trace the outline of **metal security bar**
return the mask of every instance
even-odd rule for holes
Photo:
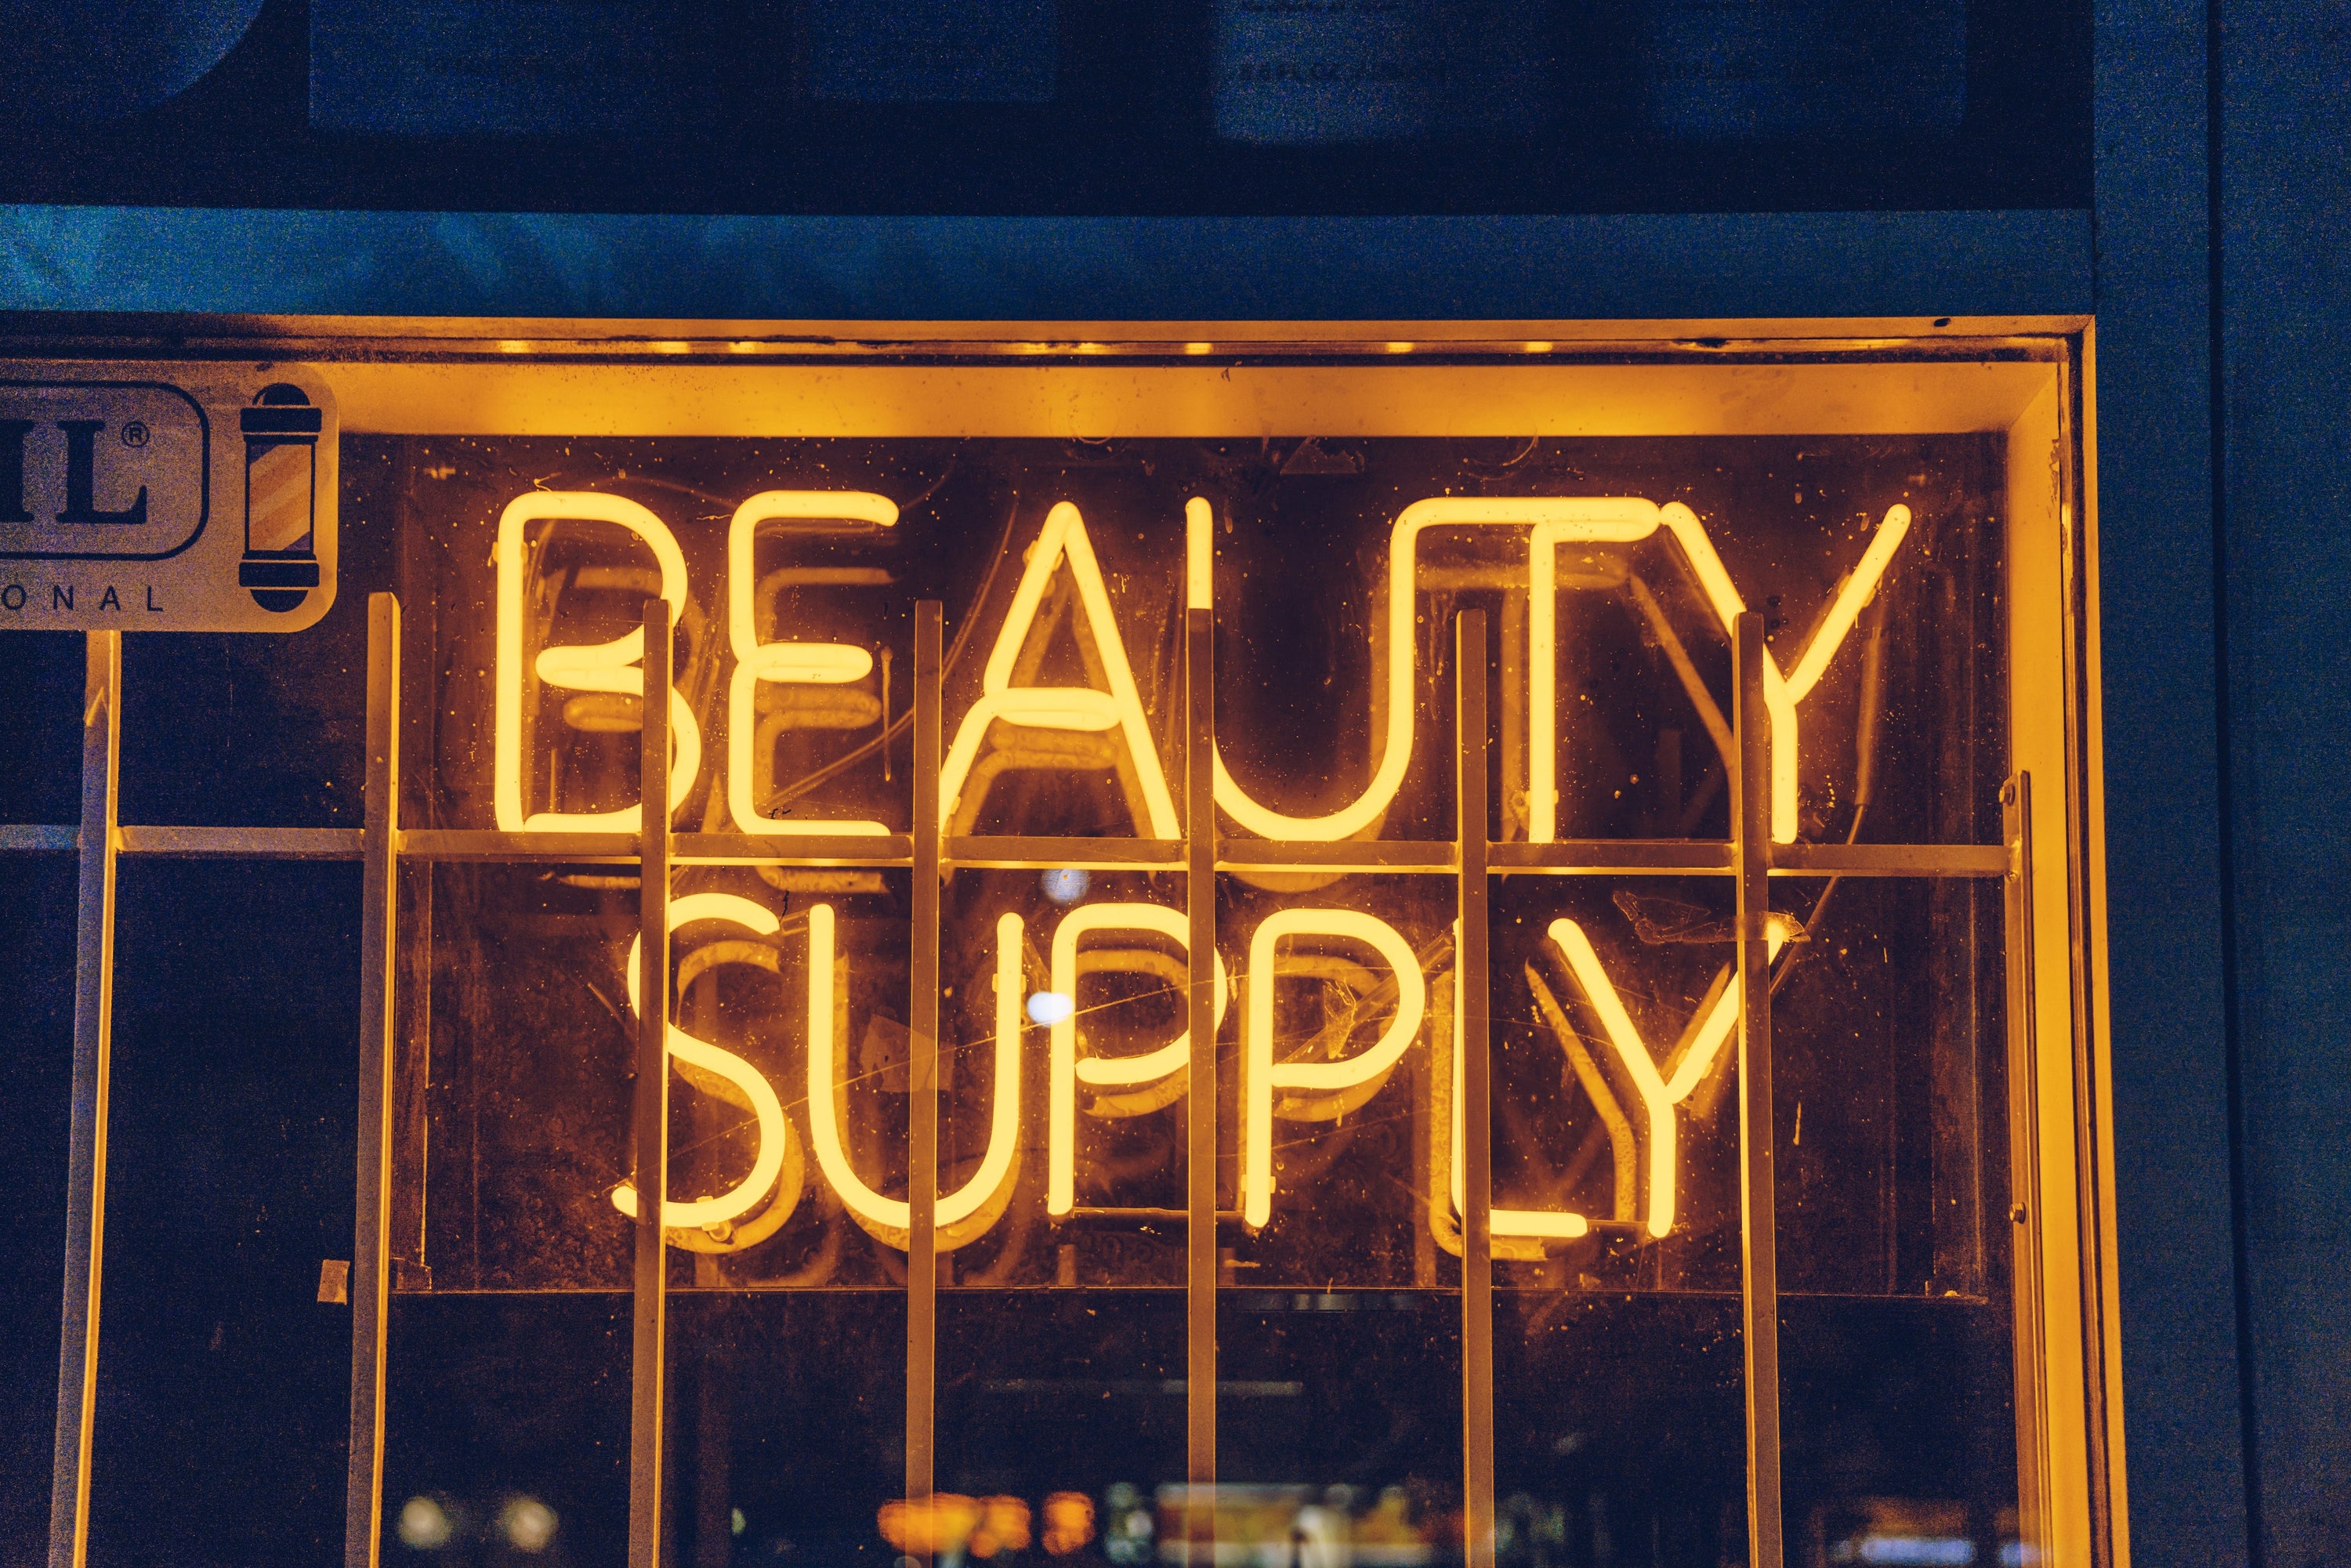
[[[1216,849],[1218,841],[1213,800],[1214,724],[1214,652],[1212,612],[1196,603],[1186,609],[1185,706],[1186,787],[1187,1024],[1190,1038],[1186,1116],[1186,1489],[1183,1527],[1187,1563],[1213,1563],[1217,1437],[1217,1144],[1215,1113],[1217,1099],[1215,1018]]]
[[[932,1555],[931,1500],[934,1493],[936,1334],[938,1141],[940,886],[939,859],[942,649],[943,606],[933,600],[916,604],[914,667],[913,929],[909,977],[909,1234],[907,1270],[905,1496],[915,1531],[909,1554],[925,1568]]]
[[[1775,1155],[1771,1090],[1771,971],[1768,925],[1770,718],[1764,698],[1764,649],[1762,617],[1748,612],[1734,619],[1733,850],[1737,870],[1735,919],[1740,997],[1738,1058],[1742,1262],[1741,1278],[1748,1458],[1749,1562],[1752,1568],[1780,1568],[1783,1559],[1781,1479]]]
[[[398,824],[401,618],[393,595],[375,594],[370,604],[366,826],[357,830],[118,826],[115,821],[120,676],[119,633],[89,633],[79,826],[0,825],[0,852],[78,852],[81,862],[67,1278],[50,1552],[51,1568],[83,1563],[101,1290],[114,876],[118,858],[357,860],[364,862],[359,1117],[346,1568],[376,1568],[380,1552],[398,871],[401,861],[632,864],[640,868],[642,993],[633,1113],[638,1199],[629,1553],[632,1568],[662,1561],[666,1076],[667,882],[672,866],[724,864],[905,869],[914,881],[913,1066],[905,1499],[919,1506],[933,1496],[939,877],[952,868],[1159,870],[1187,873],[1190,1017],[1212,1018],[1216,873],[1244,869],[1450,875],[1458,886],[1466,1177],[1463,1280],[1465,1544],[1470,1568],[1490,1568],[1495,1546],[1490,1225],[1490,1069],[1483,962],[1489,879],[1515,875],[1720,875],[1737,879],[1750,1545],[1751,1568],[1782,1564],[1770,1076],[1768,887],[1771,877],[2006,878],[2011,888],[2010,995],[2031,995],[2029,924],[2013,912],[2030,906],[2029,782],[2018,778],[2003,795],[2008,841],[2000,845],[1789,844],[1770,842],[1761,622],[1749,614],[1735,626],[1737,737],[1732,840],[1492,842],[1487,836],[1487,632],[1482,612],[1463,612],[1456,624],[1457,832],[1454,841],[1228,842],[1214,826],[1213,619],[1205,607],[1186,611],[1185,641],[1186,840],[1179,841],[1013,836],[942,837],[936,800],[941,732],[939,606],[917,607],[914,831],[905,835],[762,840],[667,829],[669,606],[648,604],[641,755],[643,828],[636,833],[404,830]],[[1217,1125],[1214,1031],[1194,1027],[1189,1068],[1186,1209],[1159,1217],[1187,1221],[1187,1561],[1212,1558],[1216,1475]],[[2037,1198],[2018,1186],[2019,1230],[2038,1233]],[[2028,1509],[2051,1482],[2023,1475]],[[2031,1072],[2030,1041],[2010,1068]]]
[[[1489,982],[1489,928],[1486,619],[1474,609],[1457,617],[1455,655],[1457,858],[1458,876],[1456,967],[1462,1068],[1465,1187],[1461,1228],[1465,1568],[1493,1568],[1496,1550],[1491,1191],[1491,1051]]]
[[[1735,851],[1728,841],[1621,840],[1489,842],[1487,867],[1492,875],[1735,875]],[[125,825],[113,830],[116,854],[135,859],[363,861],[366,830]],[[1770,877],[1997,878],[2008,875],[2009,852],[2000,845],[1794,843],[1765,845]],[[1180,841],[951,836],[941,839],[942,869],[1185,871],[1189,852]],[[395,830],[399,857],[419,862],[634,863],[639,856],[635,833],[504,832],[489,830]],[[1444,841],[1349,841],[1340,843],[1224,842],[1216,847],[1215,870],[1458,874],[1458,847]],[[671,865],[764,864],[817,868],[912,868],[911,836],[795,837],[793,855],[730,833],[672,832]],[[0,824],[0,853],[75,853],[81,841],[77,827],[46,824]]]
[[[632,1117],[636,1216],[634,1230],[630,1492],[628,1547],[629,1568],[658,1568],[662,1549],[666,1368],[666,1242],[664,1226],[668,1164],[667,1029],[670,980],[668,925],[671,720],[669,699],[674,643],[671,607],[664,599],[651,599],[643,610],[640,744],[639,1004]]]
[[[89,1508],[89,1476],[102,1291],[116,867],[121,657],[120,633],[99,631],[88,634],[85,686],[73,1068],[64,1291],[50,1539],[50,1568],[80,1568],[85,1559]]]
[[[390,1205],[395,1018],[394,1003],[398,876],[395,858],[400,784],[397,714],[402,653],[401,610],[392,594],[376,594],[370,601],[360,1017],[353,1276],[349,1288],[353,1312],[350,1444],[347,1459],[346,1560],[370,1568],[377,1562],[381,1539],[386,1324],[389,1308]]]

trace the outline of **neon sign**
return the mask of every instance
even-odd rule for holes
[[[590,643],[560,643],[541,618],[549,533],[563,528],[649,558],[652,570],[601,568],[608,586],[639,582],[691,631],[701,620],[697,593],[723,608],[725,744],[712,790],[735,831],[776,841],[779,856],[810,837],[881,838],[892,830],[872,816],[768,815],[761,809],[781,707],[762,692],[842,692],[841,727],[875,725],[876,648],[762,622],[762,601],[889,584],[888,571],[838,564],[758,571],[761,536],[884,539],[900,528],[900,505],[867,489],[767,489],[726,516],[723,584],[694,583],[677,537],[652,506],[603,491],[570,488],[514,496],[496,523],[492,794],[497,828],[510,834],[633,830],[637,809],[567,810],[525,740],[532,685],[618,701],[617,728],[641,687],[642,631]],[[1749,607],[1699,517],[1680,501],[1562,495],[1425,497],[1398,507],[1386,533],[1384,603],[1373,608],[1375,759],[1363,789],[1335,810],[1300,816],[1266,805],[1215,755],[1213,800],[1242,835],[1315,846],[1379,835],[1409,778],[1428,647],[1416,609],[1428,539],[1472,539],[1515,553],[1527,594],[1514,723],[1527,842],[1559,841],[1561,757],[1578,747],[1577,706],[1561,691],[1561,557],[1664,541],[1721,633]],[[1084,1107],[1093,1119],[1145,1113],[1185,1097],[1191,1026],[1139,1052],[1106,1054],[1079,992],[1087,977],[1119,971],[1171,986],[1181,975],[1187,925],[1180,908],[1117,895],[1088,903],[1081,892],[1036,933],[1017,910],[994,915],[986,1134],[977,1164],[937,1202],[938,1248],[949,1251],[987,1234],[1010,1204],[1020,1159],[1024,1071],[1039,1051],[1045,1087],[1043,1210],[1057,1220],[1077,1212]],[[1215,1029],[1239,1004],[1238,1218],[1256,1231],[1276,1213],[1276,1124],[1335,1124],[1413,1079],[1397,1070],[1455,1008],[1431,1009],[1452,980],[1380,913],[1308,900],[1267,910],[1215,960]],[[966,824],[1009,769],[1116,769],[1137,841],[1179,841],[1185,834],[1115,591],[1079,505],[1061,498],[1016,549],[1024,565],[1001,616],[963,632],[987,646],[977,693],[948,722],[939,787],[944,819]],[[894,1249],[908,1246],[908,1205],[860,1166],[848,1138],[847,988],[853,981],[833,902],[801,905],[806,971],[804,1134],[770,1079],[743,1057],[670,1023],[670,1061],[686,1086],[747,1116],[751,1168],[722,1191],[664,1198],[664,1223],[683,1246],[734,1251],[776,1233],[814,1178],[864,1231]],[[1624,1212],[1653,1239],[1676,1230],[1683,1106],[1721,1067],[1741,998],[1726,970],[1663,1057],[1641,1032],[1584,926],[1563,915],[1548,922],[1547,942],[1567,981],[1565,1004],[1531,970],[1531,998],[1609,1126]],[[1766,656],[1772,838],[1796,839],[1804,711],[1900,554],[1912,513],[1891,505],[1837,580],[1790,670]],[[1276,1018],[1282,977],[1339,970],[1378,978],[1379,1007],[1302,1053],[1282,1050]],[[786,923],[756,898],[704,891],[670,902],[673,932],[779,944]],[[1217,512],[1206,497],[1182,505],[1184,602],[1217,607]],[[1494,1235],[1519,1251],[1589,1234],[1593,1220],[1570,1209],[1496,1207]],[[671,797],[684,811],[705,768],[693,695],[673,689]],[[1457,1250],[1462,1185],[1458,1048],[1451,1050],[1450,1205],[1429,1204],[1429,1228]],[[1714,712],[1686,643],[1636,578],[1632,590],[1701,712]],[[1065,628],[1080,656],[1083,683],[1041,680],[1039,644]],[[1800,927],[1775,915],[1769,946],[1774,958]],[[1629,1117],[1601,1081],[1612,1074],[1633,1092]],[[625,1181],[609,1197],[632,1217],[641,1198]],[[633,947],[628,960],[631,1008],[640,1008]]]

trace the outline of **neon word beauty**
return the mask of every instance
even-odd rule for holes
[[[1290,816],[1257,801],[1216,758],[1213,796],[1219,810],[1247,832],[1273,841],[1331,842],[1356,836],[1380,820],[1405,781],[1415,727],[1415,591],[1420,537],[1426,531],[1510,529],[1524,536],[1529,577],[1526,734],[1529,841],[1555,841],[1558,823],[1557,556],[1562,546],[1633,543],[1663,532],[1678,549],[1725,633],[1746,605],[1698,520],[1685,506],[1620,497],[1434,497],[1405,506],[1391,528],[1388,549],[1385,724],[1376,768],[1356,800],[1326,816]],[[1128,752],[1139,798],[1137,834],[1160,841],[1182,838],[1173,797],[1136,686],[1116,611],[1078,507],[1055,504],[1027,552],[1025,569],[985,663],[980,695],[959,718],[940,774],[942,809],[952,817],[992,725],[1117,736]],[[853,643],[762,638],[754,613],[754,546],[759,528],[775,519],[833,519],[894,528],[896,505],[871,492],[773,490],[752,496],[737,508],[727,528],[726,622],[730,656],[726,799],[734,827],[752,835],[883,835],[881,821],[768,818],[755,809],[756,697],[760,686],[836,687],[862,681],[874,666],[872,651]],[[523,720],[529,524],[564,519],[613,525],[640,539],[658,563],[659,594],[681,615],[690,589],[684,557],[672,531],[650,508],[615,494],[568,491],[527,493],[504,508],[496,540],[494,801],[497,826],[505,831],[632,831],[635,808],[599,812],[527,810]],[[1766,651],[1763,685],[1771,722],[1771,833],[1782,843],[1796,837],[1802,710],[1883,579],[1910,526],[1909,509],[1891,507],[1790,670]],[[1020,685],[1015,670],[1056,574],[1069,573],[1099,658],[1100,686]],[[528,666],[544,685],[581,693],[632,694],[641,690],[642,630],[605,643],[542,647]],[[1186,603],[1214,609],[1211,508],[1198,497],[1186,503]],[[671,797],[683,802],[702,769],[702,737],[690,703],[674,691]]]

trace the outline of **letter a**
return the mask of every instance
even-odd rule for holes
[[[945,814],[952,818],[990,726],[998,720],[1035,728],[1083,732],[1123,731],[1148,819],[1148,837],[1165,840],[1181,837],[1175,808],[1144,712],[1101,571],[1077,507],[1065,501],[1051,507],[983,673],[983,694],[964,717],[942,769],[939,786]],[[1018,686],[1011,684],[1016,662],[1033,627],[1044,595],[1058,565],[1065,559],[1076,585],[1108,693],[1085,686]]]

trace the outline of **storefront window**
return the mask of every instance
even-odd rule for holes
[[[341,516],[388,550],[394,598],[375,611],[375,719],[398,739],[398,807],[369,818],[390,900],[361,1080],[381,1069],[381,1255],[361,1245],[355,1429],[354,1511],[381,1562],[619,1561],[655,1535],[663,1562],[1607,1563],[2087,1563],[2097,1399],[2078,1155],[2095,1042],[2077,1033],[2081,731],[2074,342],[2059,332],[1926,341],[1497,341],[1464,328],[1414,344],[1264,331],[1204,342],[942,342],[888,354],[793,353],[689,339],[667,355],[548,342],[303,345],[340,408]],[[670,643],[667,876],[649,890],[639,841],[648,601]],[[668,1019],[663,1264],[640,1269],[640,1072],[651,1009]],[[923,1235],[916,1131],[935,1086],[935,1220]],[[647,911],[669,925],[669,997],[641,994]],[[924,603],[943,607],[936,677],[920,640]],[[656,1419],[632,1403],[656,1366],[666,1380]]]

